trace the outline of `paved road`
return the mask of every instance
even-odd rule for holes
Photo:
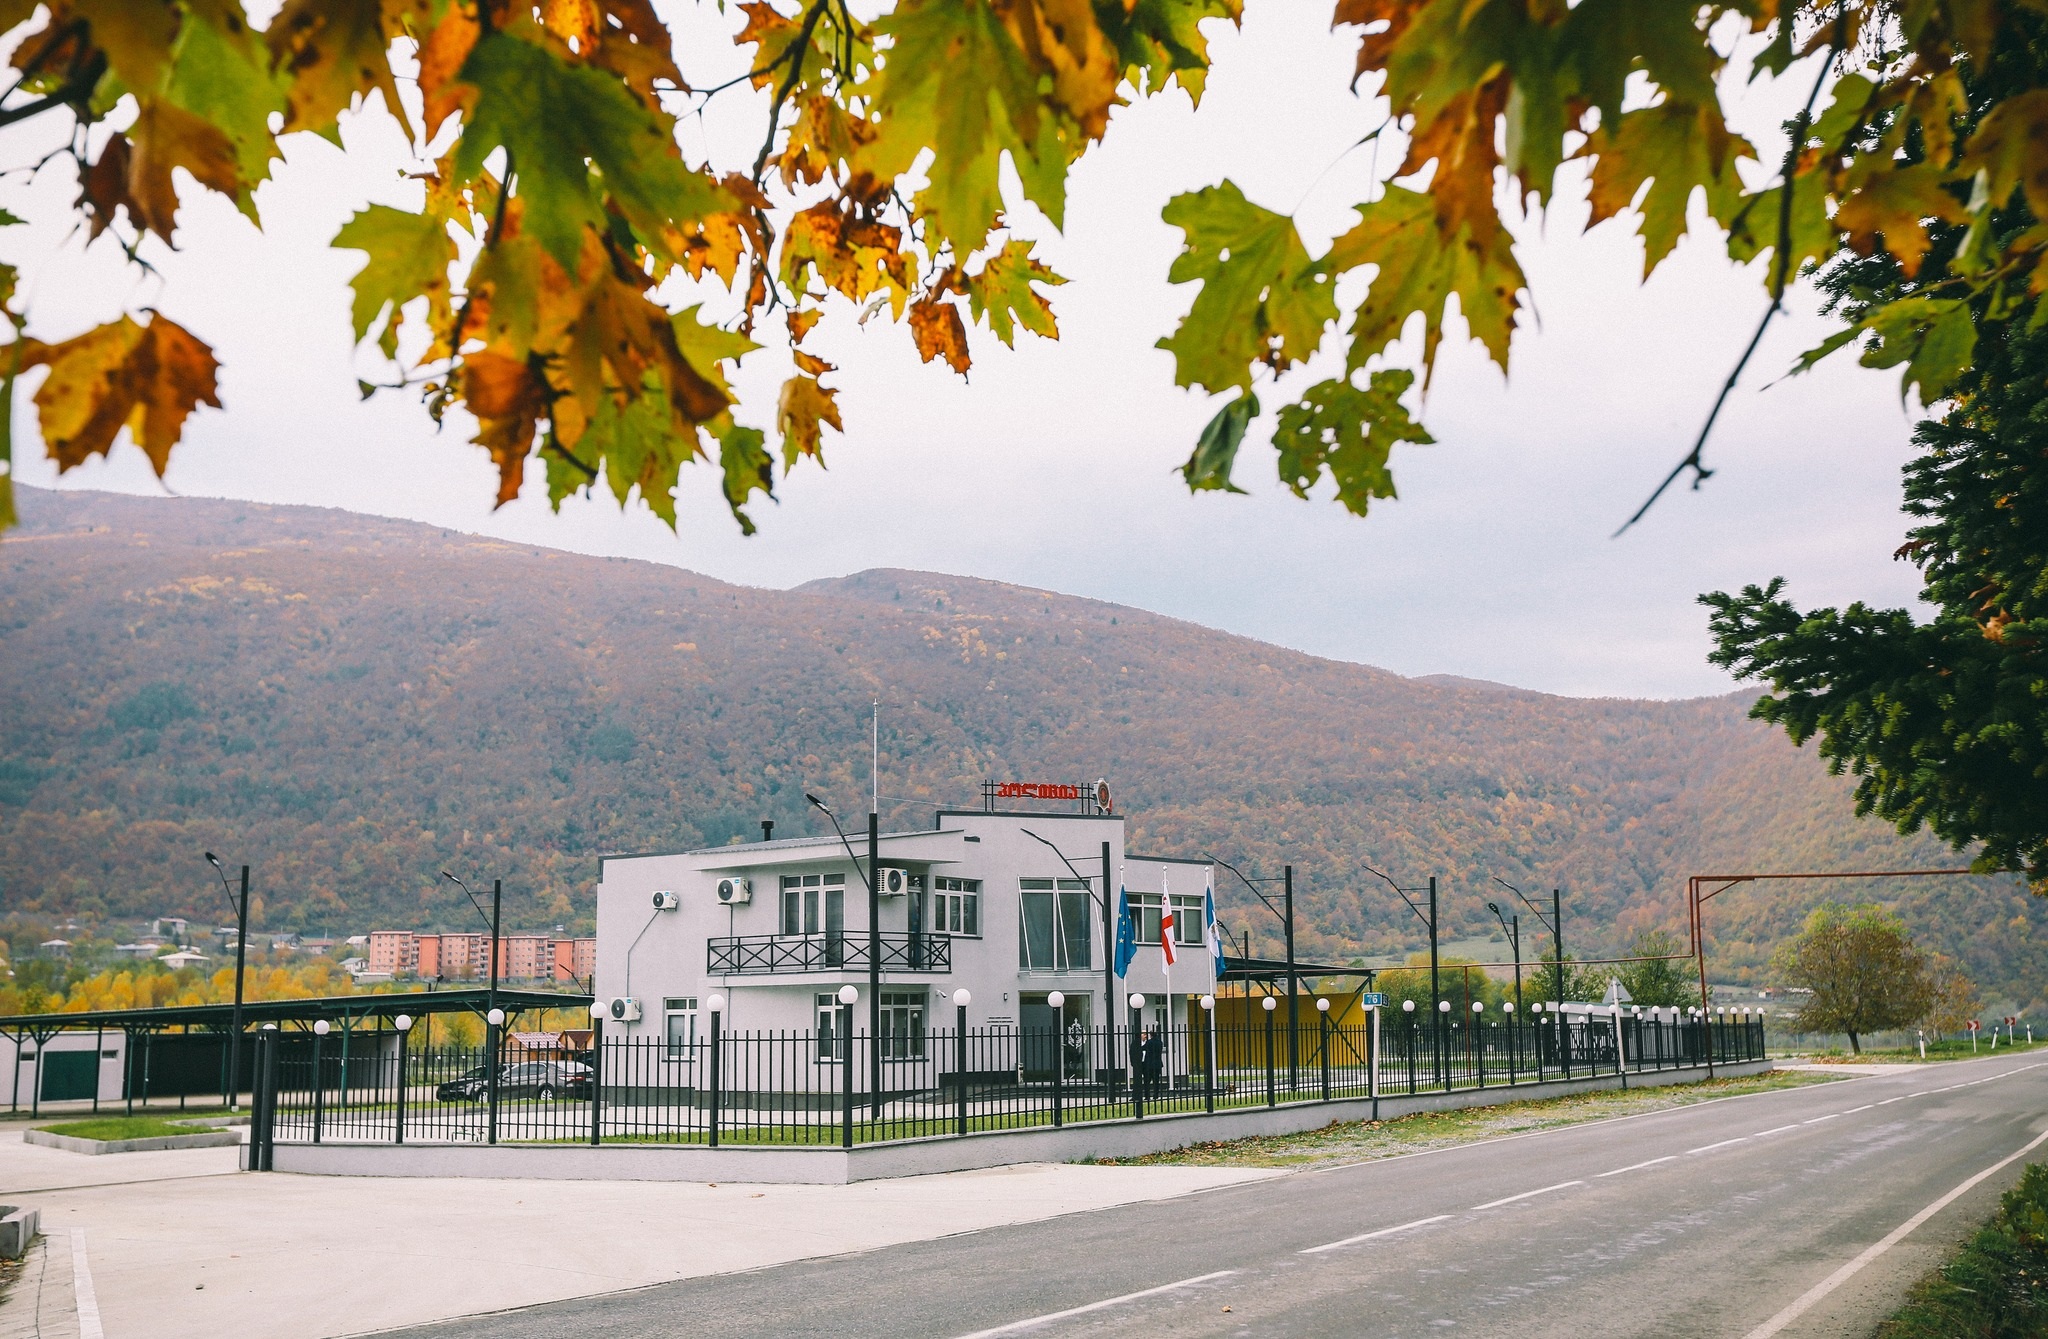
[[[426,1327],[407,1334],[435,1339],[647,1336],[692,1333],[745,1336],[1187,1335],[1326,1336],[1514,1335],[1795,1337],[1867,1334],[1919,1274],[1990,1212],[2028,1159],[2011,1161],[1921,1221],[1821,1297],[1814,1291],[1964,1184],[2048,1133],[2048,1066],[2014,1056],[1782,1091],[1391,1160],[1311,1172],[1164,1201]]]

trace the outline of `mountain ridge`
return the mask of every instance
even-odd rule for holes
[[[22,489],[23,528],[0,545],[0,893],[0,911],[71,909],[129,916],[200,908],[218,894],[196,851],[231,848],[258,866],[268,923],[328,930],[452,926],[470,912],[435,885],[442,867],[507,878],[507,923],[587,925],[597,853],[721,842],[773,817],[784,834],[811,830],[803,791],[866,797],[869,702],[881,698],[885,822],[926,822],[933,808],[974,804],[984,777],[1111,778],[1136,848],[1220,854],[1254,872],[1299,867],[1305,955],[1403,952],[1418,941],[1411,915],[1370,871],[1443,880],[1446,939],[1490,930],[1495,875],[1527,889],[1567,886],[1567,948],[1598,954],[1653,926],[1681,927],[1683,877],[1704,868],[1900,868],[1957,863],[1943,845],[1852,816],[1848,782],[1746,715],[1749,692],[1671,701],[1568,698],[1453,676],[1404,677],[1113,603],[976,578],[878,568],[773,591],[650,562],[582,555],[329,509]],[[1714,904],[1715,963],[1748,977],[1821,895],[1892,902],[1931,946],[1962,956],[1985,984],[2031,1002],[2048,960],[2030,941],[2032,901],[2009,880],[1938,889],[1933,880],[1732,892]],[[1231,925],[1271,941],[1270,918],[1219,888]]]

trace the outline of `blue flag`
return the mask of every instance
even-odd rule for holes
[[[1210,952],[1216,977],[1220,980],[1226,971],[1227,963],[1225,950],[1215,915],[1213,889],[1206,889],[1204,901],[1204,940]]]
[[[1126,976],[1137,949],[1134,922],[1129,909],[1126,890],[1120,887],[1118,896],[1116,932],[1113,961],[1115,974],[1120,977]]]

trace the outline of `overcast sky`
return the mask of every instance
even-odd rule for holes
[[[1158,220],[1171,195],[1231,177],[1259,204],[1293,212],[1317,252],[1399,158],[1399,148],[1345,150],[1384,119],[1384,105],[1347,92],[1356,39],[1326,31],[1327,5],[1251,0],[1242,32],[1212,22],[1214,71],[1200,112],[1178,91],[1117,112],[1110,137],[1074,169],[1065,234],[1020,213],[1067,284],[1055,293],[1061,339],[1021,336],[1013,353],[977,329],[971,380],[919,363],[899,327],[855,327],[843,303],[809,344],[836,362],[847,435],[828,438],[829,473],[806,467],[756,513],[762,534],[743,540],[725,513],[711,467],[684,471],[679,534],[604,497],[549,511],[534,468],[523,499],[494,513],[495,472],[461,423],[437,433],[416,402],[395,394],[359,404],[354,379],[389,375],[349,346],[347,279],[361,257],[324,244],[364,201],[407,202],[399,137],[377,109],[346,126],[350,155],[302,134],[259,196],[266,227],[260,234],[215,197],[188,196],[178,254],[150,251],[164,278],[137,277],[105,241],[87,251],[69,221],[75,186],[62,167],[0,182],[0,201],[33,223],[0,236],[0,256],[24,264],[32,334],[59,339],[135,305],[156,305],[217,347],[226,410],[195,415],[163,486],[132,446],[57,480],[24,413],[17,424],[17,477],[29,483],[337,506],[593,553],[629,555],[773,588],[882,565],[967,574],[1119,601],[1317,653],[1415,674],[1456,673],[1567,694],[1674,697],[1725,691],[1732,684],[1710,665],[1700,592],[1783,575],[1806,604],[1911,600],[1914,571],[1888,557],[1902,537],[1898,478],[1911,426],[1895,377],[1840,359],[1761,391],[1830,328],[1807,293],[1764,343],[1708,451],[1717,475],[1699,492],[1676,490],[1621,541],[1608,537],[1681,455],[1765,304],[1758,271],[1732,267],[1713,238],[1685,242],[1648,285],[1626,221],[1583,234],[1583,186],[1569,185],[1548,217],[1517,228],[1541,326],[1526,310],[1507,382],[1472,344],[1447,339],[1423,417],[1439,444],[1396,452],[1400,499],[1355,519],[1326,500],[1297,501],[1275,483],[1269,420],[1254,426],[1236,476],[1252,497],[1188,496],[1175,471],[1215,403],[1173,387],[1171,356],[1154,348],[1193,295],[1164,280],[1181,235]],[[762,108],[737,89],[683,125],[687,155],[729,167],[751,159]],[[740,17],[670,4],[686,74],[707,83],[744,68],[724,38]],[[1746,90],[1736,123],[1774,160],[1793,91],[1764,79]],[[788,357],[770,348],[742,365],[743,421],[767,425]],[[1274,407],[1339,364],[1329,356],[1261,398]],[[53,129],[11,131],[6,161],[30,162]],[[707,310],[733,309],[714,288]]]

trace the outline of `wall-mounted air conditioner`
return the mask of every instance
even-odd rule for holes
[[[678,909],[680,905],[680,897],[673,891],[657,891],[652,894],[652,906],[657,911],[673,911]]]
[[[899,896],[904,894],[910,889],[910,872],[901,866],[879,866],[876,871],[876,885],[878,893],[884,896]]]
[[[719,880],[716,886],[716,895],[719,903],[729,905],[745,904],[751,902],[751,881],[745,877],[731,876]]]
[[[608,1017],[613,1021],[626,1022],[636,1022],[642,1019],[642,1004],[638,999],[630,997],[615,997],[609,1001],[607,1008]]]

